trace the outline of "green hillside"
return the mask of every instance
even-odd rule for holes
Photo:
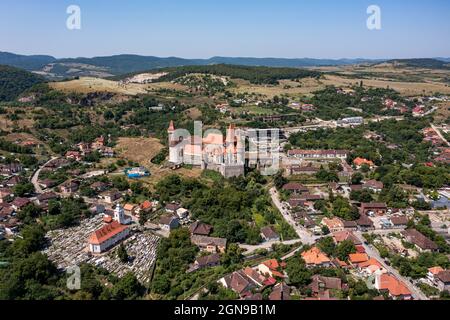
[[[21,93],[35,85],[44,81],[45,80],[41,77],[26,71],[13,67],[0,65],[0,101],[11,101],[17,98]]]

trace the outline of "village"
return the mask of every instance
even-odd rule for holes
[[[367,292],[375,299],[416,299],[425,300],[450,289],[450,272],[437,265],[429,266],[425,277],[418,279],[402,275],[391,260],[395,258],[414,259],[425,253],[439,252],[442,247],[415,228],[427,215],[433,233],[448,240],[450,236],[449,187],[440,188],[434,195],[426,194],[422,188],[408,186],[409,202],[421,201],[430,204],[430,210],[416,210],[412,207],[396,208],[376,200],[385,188],[382,182],[369,178],[378,166],[372,161],[359,156],[349,161],[351,150],[325,150],[285,149],[286,140],[281,139],[281,148],[273,147],[266,135],[256,134],[256,144],[268,143],[270,152],[279,160],[282,184],[271,186],[269,193],[273,204],[297,235],[297,239],[285,240],[272,225],[260,229],[261,244],[256,245],[238,244],[248,266],[217,279],[217,284],[246,300],[275,300],[304,299],[329,300],[349,298],[349,288],[362,281]],[[199,248],[201,253],[189,267],[188,273],[219,266],[230,244],[227,239],[211,236],[214,230],[213,226],[194,219],[183,203],[172,201],[160,202],[157,198],[147,197],[142,190],[132,191],[125,180],[135,181],[153,174],[143,166],[128,167],[121,173],[108,174],[107,170],[95,169],[86,159],[94,152],[101,157],[110,158],[116,155],[103,135],[91,143],[78,143],[62,157],[54,157],[28,175],[36,193],[30,194],[25,190],[21,196],[15,196],[16,185],[26,185],[22,173],[28,169],[19,163],[3,165],[0,172],[6,177],[0,190],[1,199],[0,224],[1,237],[14,238],[20,228],[21,223],[17,216],[31,204],[48,213],[53,210],[55,201],[72,198],[85,204],[86,214],[79,225],[67,228],[57,228],[46,235],[50,245],[43,251],[61,270],[84,263],[104,268],[120,277],[131,271],[143,283],[150,284],[161,238],[168,238],[174,230],[185,227],[189,230],[191,243]],[[208,154],[192,145],[173,143],[174,122],[169,127],[169,159],[175,173],[184,160],[200,159],[187,164],[215,171],[228,178],[242,176],[246,170],[245,153],[239,158],[239,141],[234,139],[235,127],[230,125],[226,138],[206,136],[204,140]],[[448,143],[435,126],[423,130],[425,140],[436,146],[436,162],[448,162]],[[299,183],[299,177],[313,177],[332,168],[338,168],[337,179],[327,183]],[[305,273],[313,280],[306,286],[300,285],[293,278],[299,271]],[[277,245],[287,246],[288,251],[274,258],[265,259]],[[364,119],[343,119],[340,124],[352,127],[362,125]],[[212,293],[204,287],[189,297],[197,300]],[[121,259],[117,253],[117,247],[124,248],[128,259]],[[261,170],[267,164],[257,161],[256,170]],[[222,157],[210,157],[224,148]],[[288,136],[295,133],[290,128],[283,131]],[[300,133],[318,129],[306,127]]]

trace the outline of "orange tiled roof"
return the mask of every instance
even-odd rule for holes
[[[388,290],[392,296],[409,295],[411,295],[411,293],[407,287],[400,281],[394,277],[390,275],[386,274],[381,274],[380,277],[379,290]]]
[[[301,255],[307,264],[313,264],[318,265],[331,262],[329,258],[318,248],[314,247],[309,250],[302,253]]]
[[[113,222],[104,226],[96,231],[92,233],[89,239],[89,243],[92,244],[98,245],[106,241],[112,237],[120,233],[126,229],[127,229],[127,227],[118,223],[117,221],[113,221]]]
[[[381,263],[377,260],[373,258],[371,258],[368,260],[360,263],[357,265],[361,268],[366,268],[373,265],[380,267],[382,267]]]
[[[353,163],[358,166],[360,166],[364,164],[366,164],[370,166],[374,166],[374,163],[372,161],[359,157],[355,159],[354,159]]]
[[[354,253],[349,255],[349,261],[354,264],[355,263],[360,263],[368,261],[369,259],[368,255],[364,253]]]
[[[277,260],[276,259],[273,259],[265,261],[261,264],[263,264],[269,268],[271,270],[277,270],[280,266]]]
[[[150,208],[152,207],[152,203],[149,201],[148,200],[144,201],[141,205],[141,209],[145,210]]]
[[[434,275],[436,275],[445,270],[442,267],[438,266],[437,267],[433,267],[428,269],[428,271]]]

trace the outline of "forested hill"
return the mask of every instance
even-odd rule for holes
[[[309,77],[320,77],[321,73],[319,72],[296,68],[276,68],[257,66],[245,66],[237,65],[217,64],[219,65],[197,66],[186,66],[180,67],[159,69],[158,72],[168,73],[166,75],[158,79],[157,81],[170,81],[188,74],[196,73],[209,74],[247,80],[255,84],[276,84],[278,80],[287,79],[299,79]],[[118,77],[115,79],[123,79],[128,76],[123,77]]]
[[[442,60],[427,58],[423,58],[425,59],[399,59],[387,61],[387,63],[393,64],[394,66],[397,65],[408,67],[418,68],[437,69],[450,69],[450,63]]]
[[[17,98],[21,93],[35,85],[44,81],[44,78],[29,72],[13,67],[8,66],[0,65],[0,101],[11,101]]]

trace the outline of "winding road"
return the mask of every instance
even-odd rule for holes
[[[60,157],[52,157],[52,158],[36,170],[32,177],[30,181],[34,186],[36,193],[41,194],[44,192],[42,188],[40,186],[38,180],[39,182],[39,175],[42,169],[51,162],[59,158]]]

